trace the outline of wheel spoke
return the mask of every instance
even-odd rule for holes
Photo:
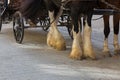
[[[17,12],[15,18],[14,16],[13,28],[14,32],[14,36],[16,40],[17,43],[21,43],[23,39],[24,33],[24,25],[22,17],[20,12]]]

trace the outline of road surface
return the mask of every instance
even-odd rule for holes
[[[103,23],[101,18],[100,20],[96,21],[92,21],[93,30],[92,35],[92,40],[94,48],[98,58],[98,60],[88,60],[90,59],[84,60],[73,60],[68,57],[70,52],[71,46],[72,41],[67,32],[67,29],[64,27],[59,28],[62,32],[63,33],[67,43],[67,50],[65,51],[56,51],[55,49],[51,48],[46,45],[46,38],[47,32],[45,32],[41,29],[43,28],[38,28],[26,29],[25,32],[24,39],[22,44],[17,44],[15,41],[13,34],[12,27],[12,23],[6,24],[4,24],[2,30],[0,34],[0,80],[120,80],[120,56],[116,57],[107,57],[105,58],[101,56],[102,52],[103,40],[104,36],[103,35]],[[110,48],[111,53],[113,53],[113,42],[112,38],[113,34],[113,30],[111,27],[111,33],[109,38],[109,42]]]

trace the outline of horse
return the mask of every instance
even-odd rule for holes
[[[113,26],[114,30],[114,38],[113,42],[114,48],[114,55],[116,55],[120,54],[119,41],[118,40],[119,28],[119,24],[120,16],[117,12],[117,14],[113,14],[113,20],[114,28]],[[106,56],[104,57],[108,56],[112,56],[112,53],[111,55],[108,47],[108,38],[110,31],[109,23],[109,19],[110,15],[103,15],[104,25],[104,35],[105,37],[103,47],[103,56]],[[116,10],[116,9],[112,7],[107,5],[99,0],[99,1],[95,3],[98,5],[93,7],[96,8],[109,9],[113,9]],[[106,2],[113,5],[117,8],[120,8],[120,0],[118,0],[115,2],[112,0],[105,0]],[[83,51],[84,54],[85,55],[84,51],[85,52],[84,50],[86,50],[84,48],[84,44],[83,46],[83,50],[84,52]],[[91,54],[93,56],[96,54]],[[94,2],[93,6],[95,4]],[[76,10],[75,10],[76,12],[78,11]],[[85,37],[84,34],[83,37]],[[83,40],[85,40],[84,38]]]
[[[114,37],[113,41],[114,49],[114,55],[116,55],[120,54],[119,42],[118,37],[119,31],[119,27],[120,15],[118,14],[113,14],[113,23]],[[107,56],[112,56],[110,53],[108,45],[108,38],[110,31],[109,19],[110,15],[103,15],[104,25],[104,38],[103,51],[104,54],[102,55]],[[113,5],[118,8],[120,8],[120,0],[112,1],[114,0],[106,0],[107,2]],[[100,4],[100,8],[105,9],[105,8],[108,9],[112,9],[112,8],[105,4]]]
[[[68,2],[67,6],[64,7],[70,7],[70,15],[72,19],[73,27],[73,38],[72,49],[70,53],[70,58],[74,59],[78,59],[87,58],[96,59],[96,55],[95,55],[91,40],[91,19],[93,14],[93,10],[97,5],[98,0],[87,1],[79,0],[70,0],[70,2]],[[63,3],[64,1],[66,2],[68,0],[25,0],[24,2],[23,0],[23,4],[21,10],[21,11],[25,17],[32,19],[32,17],[34,17],[39,14],[35,14],[40,11],[38,10],[42,11],[41,7],[45,6],[49,16],[51,24],[50,25],[50,29],[47,36],[47,45],[52,47],[58,50],[64,50],[66,49],[66,45],[64,37],[61,34],[57,27],[57,24],[58,20],[62,13],[63,5],[64,5]],[[79,16],[80,18],[83,14],[84,18],[84,27],[83,40],[83,44],[81,47],[81,40],[82,42],[81,36],[81,32]],[[82,47],[83,45],[83,49]]]
[[[48,13],[48,14],[50,18],[50,29],[47,36],[47,45],[52,47],[58,50],[64,50],[66,49],[66,45],[64,37],[61,34],[57,27],[57,24],[58,20],[62,13],[63,7],[68,7],[70,10],[70,15],[72,20],[73,28],[73,38],[72,49],[70,53],[70,58],[75,59],[79,59],[88,58],[88,57],[92,59],[96,59],[96,56],[92,45],[91,38],[91,20],[94,10],[94,8],[98,8],[98,7],[100,0],[85,0],[87,1],[81,0],[70,0],[65,6],[63,3],[69,0],[24,0],[22,5],[23,5],[20,11],[21,11],[26,18],[34,19],[35,17],[37,18],[39,14],[39,11],[43,11],[43,8],[45,8]],[[105,22],[105,28],[104,32],[106,39],[104,43],[104,51],[107,51],[106,45],[107,43],[107,37],[109,33],[109,27],[106,27],[106,25],[109,26],[106,24],[106,20],[104,20]],[[84,18],[83,26],[84,24],[83,40],[82,37],[80,24],[80,20],[79,18],[83,16]],[[117,43],[117,38],[116,36],[115,40],[116,38],[115,43]],[[105,6],[104,8],[106,8]],[[105,17],[104,19],[106,19]],[[116,34],[116,31],[115,32]]]

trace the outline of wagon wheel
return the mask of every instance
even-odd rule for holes
[[[2,24],[2,18],[0,14],[0,30],[1,32]]]
[[[69,34],[71,38],[72,39],[73,39],[73,35],[72,28],[72,23],[71,25],[67,25],[67,29]]]
[[[67,29],[69,34],[71,38],[72,40],[73,38],[73,34],[72,29],[72,25],[70,16],[68,14],[67,25]]]
[[[24,34],[24,24],[22,14],[18,11],[17,11],[14,16],[13,21],[13,30],[15,39],[17,43],[22,43]]]
[[[40,21],[41,26],[42,24],[42,28],[45,32],[46,31],[49,29],[50,25],[50,19],[48,18],[44,19],[46,20]]]
[[[1,32],[2,24],[2,17],[1,12],[2,14],[1,4],[0,6],[0,30]]]

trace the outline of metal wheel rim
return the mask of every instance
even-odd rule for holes
[[[14,36],[17,43],[22,43],[24,34],[24,26],[22,17],[18,14],[19,16],[18,17],[14,17],[13,28]]]

